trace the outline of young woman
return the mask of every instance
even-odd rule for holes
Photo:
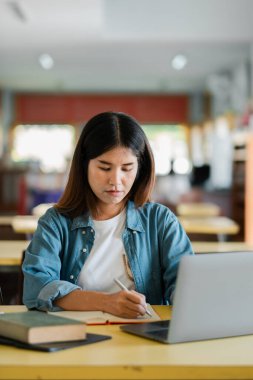
[[[153,156],[147,138],[138,123],[131,117],[122,113],[106,112],[97,115],[88,121],[82,132],[74,153],[68,181],[66,188],[59,202],[39,219],[38,227],[26,252],[23,268],[24,278],[24,289],[23,300],[26,307],[52,311],[61,310],[102,310],[122,317],[133,318],[146,313],[146,302],[153,304],[168,304],[172,302],[179,261],[182,255],[193,254],[190,242],[182,227],[175,216],[167,207],[150,201],[155,176]],[[121,280],[128,290],[120,290],[114,279]]]

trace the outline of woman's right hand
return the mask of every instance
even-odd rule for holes
[[[112,294],[92,291],[86,291],[79,289],[77,289],[62,297],[55,300],[54,304],[60,307],[64,310],[74,310],[85,311],[98,310],[110,313],[117,316],[125,318],[136,318],[145,314],[147,308],[146,299],[144,295],[134,291],[123,290]]]
[[[147,308],[146,299],[144,295],[139,293],[135,291],[129,291],[123,290],[116,293],[110,294],[106,294],[105,297],[103,311],[113,314],[120,317],[127,318],[136,318],[145,314]]]

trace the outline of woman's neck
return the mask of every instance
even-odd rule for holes
[[[111,205],[98,205],[97,210],[97,212],[92,215],[93,219],[98,221],[110,219],[116,216],[122,212],[125,207],[125,204],[121,204],[113,205],[109,204]]]

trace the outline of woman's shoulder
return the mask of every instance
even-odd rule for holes
[[[166,206],[162,204],[155,202],[148,202],[143,205],[139,207],[137,207],[132,203],[128,205],[127,220],[127,225],[129,228],[138,226],[142,231],[148,228],[154,228],[154,230],[160,229],[162,230],[165,226],[169,226],[173,224],[177,225],[178,221],[174,213]]]
[[[52,206],[53,207],[48,208],[44,214],[40,217],[39,221],[42,222],[50,222],[64,224],[68,223],[67,224],[71,222],[71,219],[67,216],[59,212],[56,207]]]
[[[68,215],[61,212],[56,207],[52,206],[54,207],[50,207],[40,219],[40,220],[47,221],[51,222],[53,224],[60,225],[64,227],[65,226],[72,229],[83,227],[87,227],[90,223],[90,218],[88,214],[86,216],[85,214],[77,216],[73,218],[72,218]]]
[[[149,201],[151,202],[147,202],[139,209],[143,209],[143,211],[148,211],[163,212],[167,213],[172,214],[172,210],[171,212],[170,208],[163,204],[156,202]]]
[[[60,215],[60,214],[55,206],[51,205],[53,206],[51,206],[45,211],[43,215],[41,215],[41,218],[51,217],[55,217]]]
[[[148,216],[149,217],[164,218],[173,220],[177,218],[176,217],[174,213],[170,210],[170,208],[165,205],[155,202],[148,202],[143,205],[143,206],[138,208],[139,213],[142,215]]]

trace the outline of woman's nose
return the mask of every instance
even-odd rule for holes
[[[115,185],[121,184],[121,180],[122,176],[121,177],[121,172],[117,170],[116,170],[112,172],[111,171],[109,178],[109,184],[112,185],[117,186]]]

